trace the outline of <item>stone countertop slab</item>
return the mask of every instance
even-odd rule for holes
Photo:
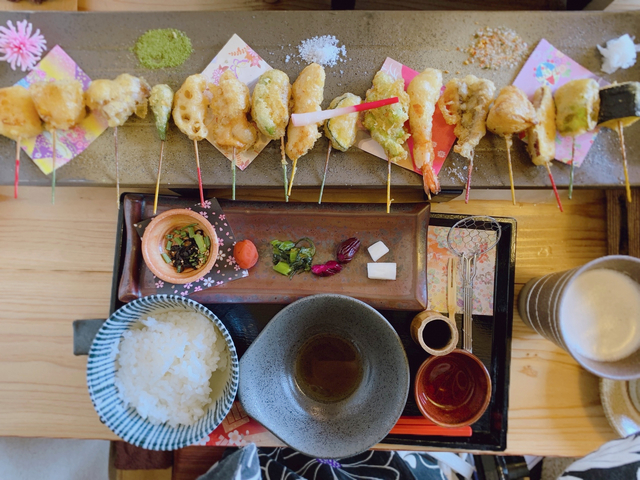
[[[513,81],[526,58],[515,69],[485,70],[463,63],[468,56],[462,51],[469,45],[476,30],[487,25],[512,27],[528,44],[531,51],[543,37],[574,60],[609,81],[640,80],[640,66],[607,75],[600,72],[601,57],[595,46],[626,33],[640,38],[640,12],[616,13],[590,12],[372,12],[363,11],[289,12],[220,12],[104,13],[0,12],[0,25],[26,18],[45,35],[49,49],[59,43],[92,79],[113,78],[124,72],[146,77],[150,84],[167,83],[176,90],[188,75],[202,71],[232,34],[236,33],[273,67],[285,71],[293,81],[306,63],[297,56],[297,46],[302,40],[318,35],[334,35],[346,46],[348,61],[326,69],[327,74],[323,109],[335,97],[347,91],[363,96],[387,55],[418,71],[430,66],[446,71],[443,81],[472,74],[493,80],[498,90]],[[151,114],[144,120],[133,118],[118,130],[121,186],[155,186],[160,145]],[[141,34],[150,29],[171,27],[185,31],[193,41],[194,53],[182,66],[163,70],[143,69],[130,49]],[[82,154],[57,171],[58,185],[115,185],[113,130],[109,129]],[[575,170],[575,187],[620,187],[624,182],[617,133],[603,128],[582,167]],[[387,163],[355,148],[346,153],[332,151],[326,185],[336,187],[383,187],[386,181]],[[162,186],[192,187],[198,184],[192,143],[171,124],[163,157]],[[509,181],[504,139],[488,133],[476,149],[472,188],[508,188]],[[283,188],[279,143],[272,141],[250,167],[236,175],[238,186]],[[199,142],[203,182],[206,187],[223,187],[231,185],[230,164],[208,141]],[[515,140],[512,154],[515,186],[522,188],[550,187],[546,168],[533,166],[522,143]],[[328,141],[323,136],[309,154],[299,160],[294,186],[317,187],[321,182]],[[467,160],[452,152],[440,173],[442,188],[461,188],[465,184]],[[630,179],[633,186],[640,186],[640,123],[625,130]],[[0,184],[13,183],[15,143],[0,136]],[[20,180],[24,185],[48,185],[51,181],[23,153]],[[395,166],[391,185],[421,187],[420,176]],[[25,75],[11,70],[6,62],[0,63],[0,86],[10,86]],[[568,187],[570,167],[553,161],[552,171],[558,186]]]

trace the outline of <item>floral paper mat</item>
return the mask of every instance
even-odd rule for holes
[[[450,227],[429,226],[428,233],[427,273],[428,309],[440,312],[447,312],[447,270],[448,260],[452,258],[458,259],[456,271],[457,283],[457,313],[463,313],[462,269],[461,260],[448,249],[447,238]],[[493,315],[496,256],[496,248],[478,257],[476,264],[476,273],[473,283],[473,314],[480,315]]]
[[[204,206],[198,203],[187,209],[200,214],[214,226],[218,239],[219,250],[217,260],[210,272],[195,282],[179,285],[164,282],[154,275],[153,282],[156,288],[156,294],[171,294],[184,296],[234,280],[248,276],[248,270],[241,269],[233,256],[233,251],[236,241],[231,227],[226,220],[226,217],[215,197],[204,201]],[[147,226],[151,221],[151,217],[133,225],[141,238]]]

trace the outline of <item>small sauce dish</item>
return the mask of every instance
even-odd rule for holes
[[[176,284],[184,284],[196,281],[208,273],[213,267],[216,261],[218,253],[218,239],[214,227],[201,215],[188,209],[173,209],[164,212],[154,218],[145,229],[142,240],[142,252],[145,263],[156,276],[166,282]],[[209,253],[206,261],[198,269],[187,268],[179,273],[172,263],[167,263],[163,255],[170,253],[166,250],[168,238],[175,230],[183,228],[194,224],[194,230],[202,230],[204,235],[209,238]]]

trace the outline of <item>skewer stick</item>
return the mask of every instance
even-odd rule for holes
[[[331,142],[329,142],[325,165],[323,177],[319,198],[318,204],[321,204],[326,178],[331,150],[332,150],[332,146]]]
[[[19,171],[20,163],[20,155],[21,137],[18,137],[16,144],[16,152],[15,167],[14,190],[14,198],[17,199],[18,197]]]
[[[236,199],[235,191],[236,193],[236,162],[237,164],[236,155],[236,149],[237,148],[233,147],[233,152],[232,167],[232,200]]]
[[[294,181],[294,179],[297,167],[297,159],[295,159],[294,161],[293,159],[293,164],[291,180],[290,180],[288,188],[288,193],[289,197],[291,195],[291,191]]]
[[[511,192],[512,199],[513,205],[516,205],[515,193],[513,176],[512,165],[510,150],[512,143],[511,137],[505,137],[507,149],[508,165],[509,169],[509,173]]]
[[[391,161],[388,157],[387,188],[387,207],[386,212],[390,214],[390,207],[392,200],[390,196],[391,180]]]
[[[624,139],[622,122],[618,120],[618,130],[620,145],[621,150],[623,158],[623,162],[625,181],[626,194],[628,203],[631,203],[632,201],[629,178],[628,173],[628,167]]]
[[[281,153],[282,157],[281,161],[283,170],[284,180],[284,185],[285,201],[287,202],[289,201],[288,192],[288,182],[287,163],[285,151],[285,147],[284,134],[281,138]]]
[[[547,169],[551,183],[557,202],[560,212],[563,212],[563,209],[561,201],[552,174],[549,163],[548,161],[545,165]]]
[[[57,136],[57,131],[53,129],[52,136],[52,193],[52,204],[55,204],[55,197],[56,175],[56,162],[57,154],[56,156]]]
[[[165,140],[161,140],[161,146],[159,164],[158,169],[156,186],[154,199],[154,203],[153,214],[155,215],[157,211],[158,198],[161,172],[163,156],[163,152]]]
[[[201,206],[204,206],[204,199],[202,182],[200,165],[199,160],[199,154],[197,140],[194,140],[195,158],[196,156],[197,171],[199,186],[199,190],[201,202]]]
[[[568,197],[570,201],[572,198],[573,191],[574,175],[574,170],[575,166],[574,162],[575,148],[575,137],[573,137],[572,144],[571,166],[570,173],[570,182],[569,184]]]
[[[117,138],[118,128],[117,125],[114,129],[115,154],[116,174],[116,186],[117,202],[117,206],[119,210],[120,204],[120,200],[119,177],[119,167],[118,144],[118,140]]]
[[[469,162],[467,182],[465,196],[465,204],[468,204],[470,191],[471,181],[473,166],[473,160],[472,158]]]

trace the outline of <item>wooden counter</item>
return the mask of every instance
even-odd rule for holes
[[[0,317],[0,436],[31,436],[77,438],[117,438],[99,420],[89,400],[85,377],[86,357],[73,357],[71,322],[76,319],[105,318],[109,310],[116,223],[115,192],[109,188],[57,188],[56,205],[50,205],[50,189],[23,186],[18,200],[12,199],[12,187],[0,187],[0,244],[4,246],[0,264],[0,303],[3,307]],[[605,419],[599,400],[598,379],[582,369],[566,353],[524,326],[516,311],[513,332],[508,442],[508,453],[581,456],[616,437]],[[516,294],[525,282],[533,277],[574,267],[606,254],[604,193],[595,191],[575,192],[573,201],[563,198],[565,213],[560,215],[550,192],[519,191],[518,199],[532,201],[512,206],[506,191],[502,200],[472,200],[468,206],[458,200],[434,206],[434,211],[516,217],[518,224],[516,279]],[[349,191],[338,194],[325,192],[326,201],[384,201],[384,193]],[[318,192],[294,190],[294,199],[314,199]],[[395,196],[398,201],[418,200],[418,192]],[[240,198],[258,200],[280,200],[254,193]]]

